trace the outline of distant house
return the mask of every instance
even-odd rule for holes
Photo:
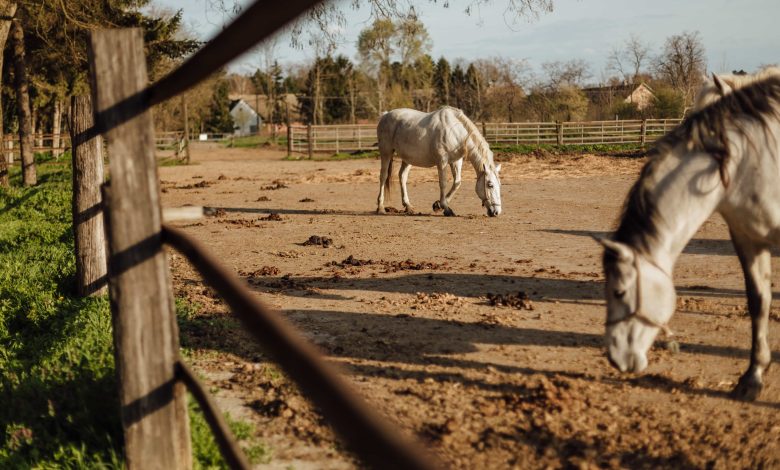
[[[228,96],[233,102],[242,101],[261,116],[261,122],[270,122],[269,113],[268,99],[265,95],[243,94],[232,94]],[[296,95],[291,93],[280,96],[277,104],[278,108],[282,114],[280,117],[282,121],[287,121],[288,117],[291,122],[300,121],[300,105]]]
[[[262,125],[262,119],[254,109],[243,99],[233,100],[230,107],[230,114],[233,120],[234,128],[234,135],[239,136],[244,136],[256,134],[260,125]]]
[[[637,84],[624,84],[600,87],[596,87],[586,88],[582,90],[591,102],[602,108],[609,108],[616,103],[621,101],[625,103],[634,103],[639,111],[643,111],[653,105],[655,95],[652,89],[644,83]]]

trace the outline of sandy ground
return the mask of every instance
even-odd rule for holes
[[[747,365],[750,340],[741,273],[722,219],[713,216],[687,247],[674,272],[680,307],[671,322],[682,352],[673,355],[659,342],[650,353],[650,368],[642,375],[622,375],[608,366],[602,346],[604,310],[600,249],[589,235],[609,232],[627,191],[641,167],[642,160],[585,155],[505,157],[502,184],[504,212],[499,218],[487,218],[473,190],[474,172],[464,164],[464,184],[452,205],[459,217],[445,218],[429,209],[438,192],[435,170],[412,169],[409,192],[419,215],[374,215],[379,163],[373,159],[337,162],[283,161],[280,151],[211,148],[194,151],[194,165],[160,168],[164,206],[203,205],[224,209],[203,221],[177,224],[207,244],[228,266],[242,275],[263,301],[277,308],[329,357],[374,407],[453,468],[547,468],[570,467],[657,468],[780,468],[780,378],[775,367],[766,374],[767,387],[756,403],[734,402],[726,395]],[[353,468],[356,464],[312,408],[227,315],[226,309],[180,256],[172,254],[176,294],[194,301],[201,312],[182,326],[182,341],[195,368],[205,377],[221,406],[232,414],[255,422],[261,439],[272,448],[271,468]],[[492,306],[487,294],[521,294],[528,299],[514,307]],[[332,238],[330,247],[301,245],[312,235]],[[401,207],[397,188],[385,205]],[[775,334],[769,343],[777,351],[780,340]],[[776,330],[777,309],[770,330]]]

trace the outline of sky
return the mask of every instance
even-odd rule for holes
[[[431,55],[435,58],[443,56],[449,60],[462,59],[466,61],[496,56],[526,60],[535,68],[545,62],[581,59],[589,63],[594,83],[608,77],[604,72],[610,51],[623,43],[633,34],[649,45],[654,56],[659,53],[667,37],[687,31],[698,31],[706,49],[709,72],[725,72],[742,69],[752,72],[762,65],[780,63],[780,0],[554,0],[554,12],[542,14],[538,19],[515,19],[505,11],[510,0],[494,0],[468,15],[464,11],[470,0],[450,0],[448,9],[444,7],[445,1],[418,0],[413,3],[432,40]],[[183,11],[184,22],[204,40],[214,36],[231,19],[207,6],[208,0],[154,0],[156,5]],[[341,39],[337,51],[356,61],[356,40],[360,31],[370,25],[372,19],[368,8],[352,9],[350,0],[336,0],[347,16],[347,26],[341,30]],[[298,49],[291,47],[289,36],[277,38],[275,55],[283,65],[310,61],[315,54],[309,48]],[[238,59],[230,66],[231,70],[243,72],[256,69],[263,61],[255,51]],[[248,5],[252,0],[236,0],[239,4]]]

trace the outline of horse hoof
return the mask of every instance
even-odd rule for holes
[[[415,213],[413,207],[410,205],[406,206],[405,207],[405,212],[408,214],[413,214]]]
[[[438,212],[438,211],[442,210],[442,208],[440,202],[438,200],[434,202],[432,208],[434,212]]]
[[[747,373],[742,376],[737,384],[731,393],[732,398],[744,401],[755,401],[758,397],[763,387],[763,382],[754,374]]]
[[[383,207],[378,207],[376,210],[376,214],[385,214],[385,211]]]
[[[450,217],[454,217],[455,215],[455,213],[449,208],[448,208],[444,210],[444,216]]]
[[[678,354],[680,351],[680,347],[679,343],[675,340],[668,340],[665,345],[665,349],[671,353],[672,354]]]

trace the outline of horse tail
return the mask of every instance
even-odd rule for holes
[[[385,192],[388,194],[390,194],[392,186],[393,166],[393,156],[391,152],[390,156],[390,160],[388,166],[388,172],[387,177],[384,184]]]

